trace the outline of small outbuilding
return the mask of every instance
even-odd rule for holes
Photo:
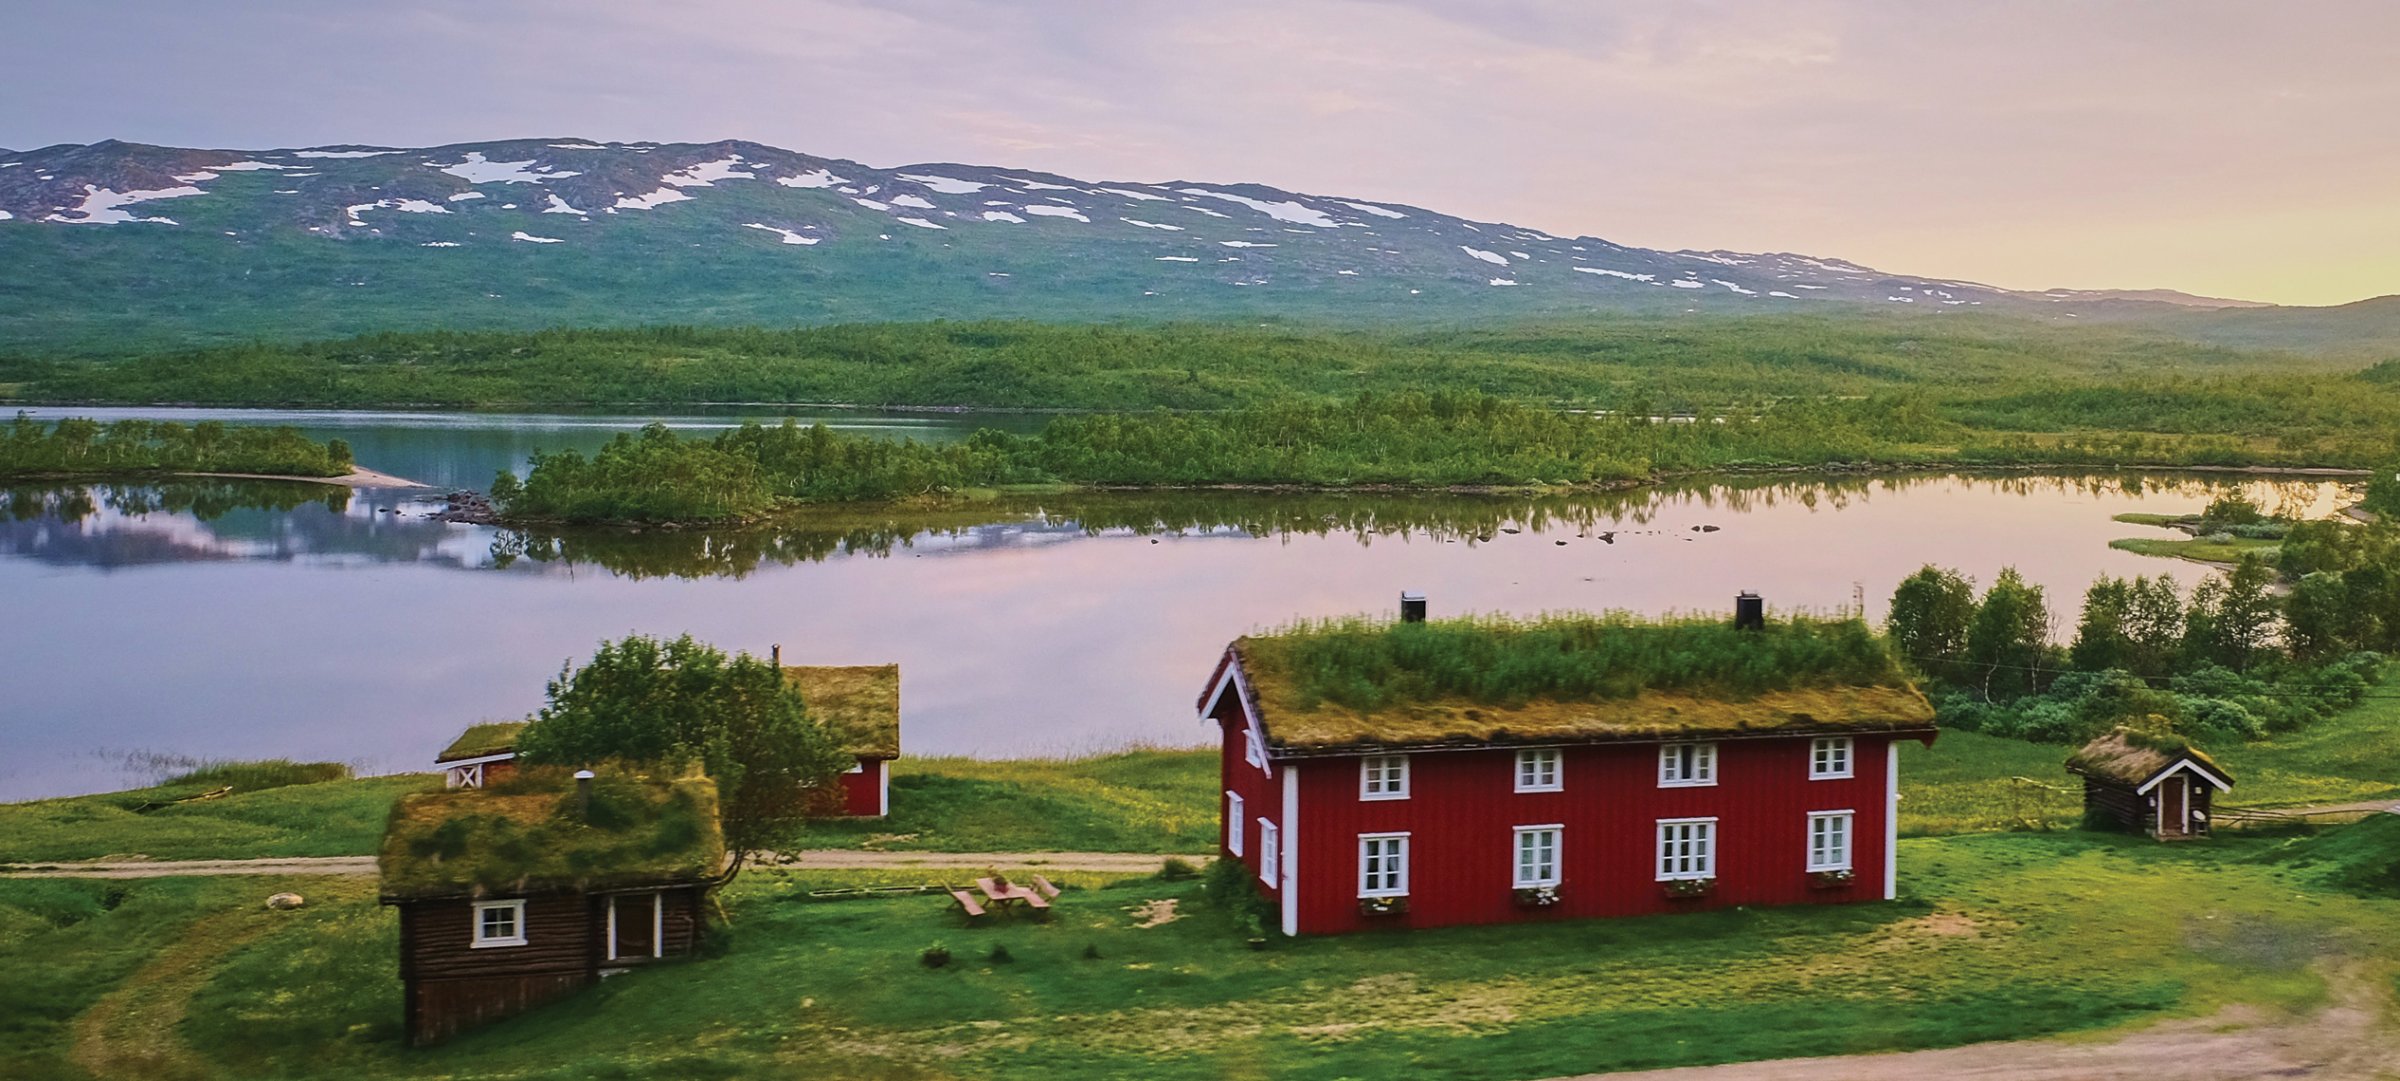
[[[502,785],[422,793],[404,797],[394,809],[378,858],[382,903],[398,908],[406,1032],[412,1045],[429,1044],[573,993],[606,975],[691,955],[703,935],[702,907],[726,862],[715,785],[702,775],[663,780],[616,774],[572,777],[559,770],[529,769]]]
[[[800,692],[809,716],[856,760],[840,778],[840,798],[826,812],[853,817],[883,817],[889,814],[889,764],[900,755],[900,673],[898,664],[852,666],[783,666],[785,680]],[[780,647],[774,655],[780,664]]]
[[[436,756],[435,765],[444,772],[446,788],[480,788],[503,781],[515,772],[516,741],[528,722],[486,722],[473,725]]]
[[[2142,833],[2160,840],[2190,840],[2209,835],[2214,794],[2231,790],[2231,776],[2210,757],[2178,735],[2118,727],[2075,752],[2066,762],[2066,769],[2084,778],[2086,825]]]

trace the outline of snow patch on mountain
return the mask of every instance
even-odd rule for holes
[[[547,196],[547,204],[541,213],[546,214],[563,214],[581,217],[588,217],[588,212],[575,208],[560,196],[554,193]]]
[[[1069,218],[1076,221],[1089,223],[1090,219],[1073,207],[1044,204],[1028,204],[1022,208],[1026,214],[1049,217]]]
[[[121,208],[149,201],[196,196],[206,194],[201,188],[191,186],[118,192],[87,184],[84,188],[84,197],[78,205],[49,215],[47,221],[74,224],[114,224],[135,223],[178,224],[171,219],[163,217],[137,217]]]
[[[936,209],[936,204],[913,194],[903,194],[893,197],[890,201],[893,205],[921,209]]]
[[[897,173],[898,179],[916,182],[940,194],[972,194],[991,186],[986,183],[966,180],[934,174],[919,174]]]
[[[921,217],[899,217],[900,222],[921,228],[937,230],[945,229],[946,227]]]
[[[1406,214],[1389,208],[1373,204],[1349,201],[1341,201],[1341,205],[1350,207],[1378,217],[1397,220],[1408,218]]]
[[[803,235],[795,231],[761,223],[745,223],[745,227],[774,233],[780,236],[782,244],[793,245],[813,245],[819,243],[821,238]]]
[[[1461,245],[1460,249],[1470,256],[1481,261],[1504,267],[1509,266],[1509,259],[1495,252]]]
[[[582,175],[578,172],[553,170],[540,166],[533,159],[507,162],[489,160],[482,152],[467,152],[461,162],[449,165],[427,163],[433,167],[473,183],[540,183],[547,180]],[[365,156],[361,155],[326,155],[331,156]]]
[[[1173,202],[1168,197],[1146,192],[1122,188],[1105,187],[1098,190],[1104,193],[1113,194],[1141,201],[1152,201]]]
[[[1003,211],[984,211],[981,218],[988,222],[1024,223],[1026,219],[1015,214]]]
[[[650,210],[670,203],[693,200],[693,197],[671,187],[663,187],[645,195],[619,197],[610,209],[614,211],[629,210]]]
[[[809,189],[818,188],[832,188],[849,183],[846,179],[834,175],[828,170],[820,168],[799,175],[777,178],[776,183],[784,187]]]
[[[1168,224],[1158,223],[1129,218],[1120,218],[1119,220],[1138,227],[1157,230],[1174,231],[1183,231],[1183,227]]]
[[[1178,188],[1181,193],[1228,201],[1249,207],[1277,220],[1323,228],[1338,228],[1340,224],[1319,210],[1294,201],[1265,201],[1243,196],[1200,188]]]
[[[1570,269],[1579,272],[1616,277],[1635,281],[1656,284],[1655,274],[1630,272],[1607,268],[1577,266]]]
[[[404,153],[400,150],[387,149],[382,150],[347,151],[303,150],[291,152],[289,156],[307,159],[359,159],[386,156]]]
[[[660,183],[675,187],[712,187],[717,181],[756,178],[756,173],[746,170],[741,156],[735,155],[724,159],[697,164],[661,177]]]
[[[537,236],[520,230],[512,233],[511,240],[539,244],[550,244],[563,243],[563,239],[557,238]]]

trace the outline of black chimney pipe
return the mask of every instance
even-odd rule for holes
[[[1734,619],[1734,627],[1740,630],[1763,631],[1765,627],[1765,618],[1763,598],[1756,593],[1745,591],[1737,594]]]
[[[595,775],[593,771],[586,769],[575,772],[577,815],[578,820],[588,823],[592,784]]]
[[[1400,620],[1404,623],[1424,623],[1427,617],[1427,600],[1424,592],[1413,590],[1402,591],[1400,599]]]

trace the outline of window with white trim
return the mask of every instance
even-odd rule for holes
[[[1228,852],[1236,857],[1244,855],[1244,813],[1245,801],[1241,795],[1227,790],[1225,815],[1226,831],[1225,843]]]
[[[1554,792],[1562,790],[1561,751],[1555,748],[1519,750],[1516,755],[1515,792]]]
[[[1713,786],[1717,783],[1715,769],[1717,754],[1717,745],[1713,743],[1681,743],[1663,745],[1660,752],[1659,785],[1665,787]]]
[[[1407,755],[1375,755],[1361,758],[1361,782],[1360,799],[1365,800],[1381,800],[1404,799],[1408,797],[1409,763]]]
[[[1714,870],[1716,818],[1667,819],[1658,821],[1658,879],[1662,881],[1714,878]]]
[[[1360,898],[1399,897],[1408,895],[1408,833],[1403,833],[1359,834],[1360,867],[1359,894]]]
[[[1850,737],[1822,737],[1812,740],[1809,777],[1813,780],[1850,778],[1854,775],[1853,766],[1854,740]]]
[[[1854,812],[1844,811],[1813,812],[1808,815],[1808,849],[1807,868],[1810,872],[1851,870],[1852,866],[1852,844]]]
[[[1513,884],[1516,888],[1555,886],[1560,883],[1560,841],[1563,827],[1556,824],[1515,827],[1515,868]]]
[[[1281,854],[1278,824],[1261,817],[1258,821],[1261,840],[1258,873],[1261,880],[1271,886],[1277,885],[1279,881],[1279,867]]]
[[[475,903],[473,907],[473,926],[472,949],[527,945],[525,918],[526,901],[520,900]]]

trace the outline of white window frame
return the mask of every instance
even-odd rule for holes
[[[1855,777],[1856,749],[1854,737],[1817,737],[1811,741],[1809,775],[1810,780],[1847,779]],[[1828,768],[1827,763],[1838,756],[1839,769]]]
[[[1533,748],[1518,751],[1515,758],[1514,791],[1519,793],[1558,792],[1563,790],[1563,751],[1559,748]],[[1547,780],[1541,779],[1543,765],[1547,766]]]
[[[1563,824],[1553,823],[1513,827],[1512,862],[1512,887],[1520,889],[1558,886],[1561,880],[1563,859]],[[1549,843],[1547,874],[1527,875],[1527,839],[1547,834]]]
[[[1711,742],[1677,742],[1662,744],[1660,749],[1658,781],[1660,788],[1693,787],[1708,787],[1717,785],[1718,744]],[[1681,751],[1688,748],[1691,752],[1690,769],[1685,771]]]
[[[1718,817],[1705,817],[1660,819],[1656,825],[1656,853],[1653,866],[1659,881],[1711,879],[1715,877],[1718,846],[1717,829]],[[1669,870],[1670,830],[1675,827],[1706,827],[1693,838],[1677,838],[1674,843],[1688,844],[1696,838],[1701,848],[1698,867]],[[1678,853],[1676,860],[1690,860],[1690,856]]]
[[[1404,753],[1363,756],[1360,761],[1360,800],[1365,801],[1402,800],[1409,798],[1410,780],[1410,757]],[[1394,763],[1398,764],[1395,772],[1389,767]]]
[[[1224,818],[1226,825],[1226,849],[1231,855],[1239,857],[1244,855],[1245,828],[1244,817],[1245,801],[1239,793],[1228,790],[1225,794],[1226,802]]]
[[[1279,886],[1279,865],[1282,858],[1279,828],[1276,823],[1262,817],[1258,819],[1261,840],[1261,855],[1258,865],[1258,874],[1261,881],[1271,886]]]
[[[1856,832],[1854,810],[1808,812],[1805,837],[1807,870],[1811,872],[1849,871],[1854,869]],[[1839,822],[1840,859],[1821,861],[1818,842],[1820,822]]]
[[[1409,832],[1386,832],[1382,833],[1363,833],[1359,835],[1358,895],[1361,899],[1403,897],[1409,895]],[[1388,859],[1396,862],[1396,868],[1381,873],[1394,880],[1392,885],[1369,886],[1370,868],[1369,846],[1388,843],[1394,846]]]
[[[526,921],[526,900],[519,899],[505,901],[477,902],[473,904],[471,930],[471,949],[523,946],[528,944]],[[487,912],[499,910],[510,911],[510,924],[515,933],[505,936],[487,936],[485,918]]]

